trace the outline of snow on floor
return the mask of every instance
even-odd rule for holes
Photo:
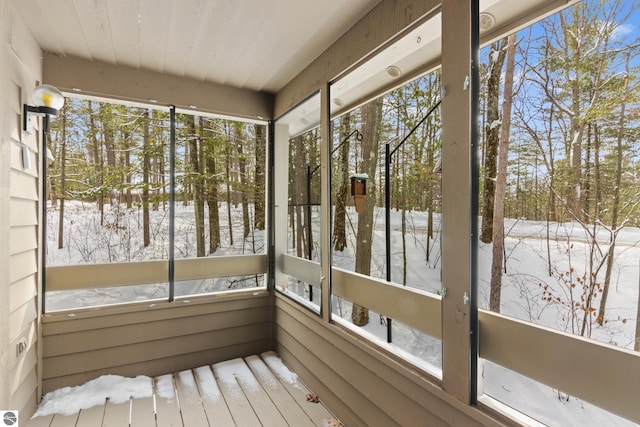
[[[107,398],[114,404],[127,402],[132,398],[140,398],[151,397],[153,393],[153,387],[151,378],[146,376],[138,376],[134,378],[129,378],[116,375],[106,375],[87,382],[80,386],[62,388],[46,394],[33,417],[45,416],[53,414],[70,415],[77,413],[81,410],[104,404]]]

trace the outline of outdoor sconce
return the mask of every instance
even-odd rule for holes
[[[362,213],[364,209],[365,200],[368,175],[366,174],[354,174],[350,176],[351,186],[351,194],[354,198],[355,207],[357,213]]]
[[[33,133],[33,125],[31,121],[31,116],[35,115],[44,117],[43,126],[43,132],[48,133],[49,116],[57,116],[58,111],[64,106],[64,96],[58,89],[50,85],[40,85],[34,89],[32,96],[35,106],[23,104],[23,130],[29,133]]]

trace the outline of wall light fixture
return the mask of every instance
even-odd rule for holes
[[[49,116],[57,116],[58,111],[64,106],[64,96],[56,87],[49,85],[40,85],[34,89],[32,96],[35,106],[23,104],[23,130],[29,133],[33,133],[33,125],[31,121],[31,116],[40,116],[44,117],[43,126],[43,132],[48,132]]]

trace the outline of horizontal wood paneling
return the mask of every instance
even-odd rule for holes
[[[47,291],[55,291],[145,284],[162,283],[168,281],[168,260],[153,260],[136,262],[93,264],[48,267],[46,271],[47,277]],[[267,255],[243,255],[239,256],[181,259],[175,260],[175,280],[180,281],[201,279],[215,277],[223,277],[267,273]]]
[[[31,372],[35,369],[37,361],[36,346],[32,346],[26,349],[22,356],[23,357],[16,358],[16,363],[13,367],[11,375],[7,380],[9,380],[12,393],[15,393]],[[15,349],[15,346],[11,347]]]
[[[12,339],[9,344],[10,352],[12,355],[12,362],[10,366],[14,370],[25,366],[24,359],[29,352],[35,349],[37,340],[37,332],[35,322],[30,322],[25,327],[20,334]],[[26,341],[26,348],[21,356],[17,354],[17,345],[21,340]]]
[[[38,247],[37,240],[37,226],[31,225],[27,226],[11,227],[10,236],[10,250],[12,255],[28,251],[34,251]]]
[[[396,423],[407,426],[474,425],[500,425],[497,421],[474,408],[463,404],[443,391],[436,381],[400,358],[370,344],[352,332],[335,325],[325,323],[294,303],[283,297],[276,296],[276,334],[277,350],[287,365],[291,366],[311,389],[315,390],[346,425],[392,425]]]
[[[11,267],[10,272],[10,281],[14,283],[28,276],[33,275],[37,272],[37,254],[35,250],[16,254],[10,256],[10,263]]]
[[[261,307],[247,310],[238,310],[230,312],[217,313],[140,323],[91,330],[87,330],[71,333],[46,336],[45,340],[44,357],[50,357],[73,353],[98,350],[111,347],[147,342],[169,338],[174,338],[203,333],[210,331],[262,323],[270,315],[271,307]]]
[[[441,306],[441,298],[436,295],[431,295],[425,292],[391,283],[360,274],[354,273],[339,269],[332,268],[332,288],[335,295],[345,298],[350,301],[355,302],[378,313],[399,321],[411,327],[421,331],[433,337],[440,339],[442,335],[441,326],[442,311]]]
[[[30,200],[37,202],[38,198],[38,186],[37,188],[38,181],[35,177],[16,170],[11,170],[10,175],[11,184],[10,195],[12,198],[16,198]]]
[[[24,145],[15,141],[13,141],[11,145],[11,168],[17,172],[30,176],[37,180],[38,172],[38,164],[37,151],[29,147],[28,155],[30,160],[30,167],[27,169],[24,168],[23,157],[23,147],[28,147],[27,143]],[[25,139],[30,140],[30,137]]]
[[[10,338],[13,339],[19,336],[34,320],[37,316],[35,301],[29,301],[10,313],[9,320],[9,324]]]
[[[26,414],[34,414],[36,407],[37,375],[35,365],[28,373],[17,389],[12,394],[10,406],[13,409],[19,408],[22,421],[26,421],[23,417],[30,416]]]
[[[37,225],[38,218],[37,217],[37,205],[33,201],[21,199],[12,199],[11,201],[10,218],[11,226]]]
[[[36,278],[34,273],[28,276],[15,282],[10,285],[9,301],[10,305],[10,311],[14,311],[19,307],[32,300],[36,297]]]
[[[50,313],[46,314],[43,319],[44,326],[47,336],[57,334],[91,330],[130,324],[152,322],[206,314],[230,312],[238,310],[264,307],[270,305],[271,297],[266,290],[252,290],[250,291],[235,291],[231,293],[217,294],[194,298],[179,298],[171,303],[165,301],[152,303],[146,302],[112,307]]]
[[[178,300],[173,303],[162,303],[152,309],[144,305],[98,309],[76,312],[72,318],[66,313],[45,316],[43,323],[43,379],[45,392],[63,386],[80,384],[92,378],[108,373],[123,375],[156,375],[266,351],[272,348],[272,297],[267,291],[253,292],[243,292],[223,298],[209,298],[204,302],[197,300]]]
[[[479,348],[480,356],[500,365],[603,408],[640,424],[640,407],[637,403],[637,398],[640,394],[640,353],[600,343],[578,336],[529,323],[491,312],[481,310],[479,314]],[[603,366],[607,369],[593,369],[598,366]]]

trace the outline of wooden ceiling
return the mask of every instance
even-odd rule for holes
[[[13,0],[15,9],[30,30],[43,51],[116,65],[120,65],[244,89],[273,93],[279,90],[377,4],[379,0],[68,0]]]

